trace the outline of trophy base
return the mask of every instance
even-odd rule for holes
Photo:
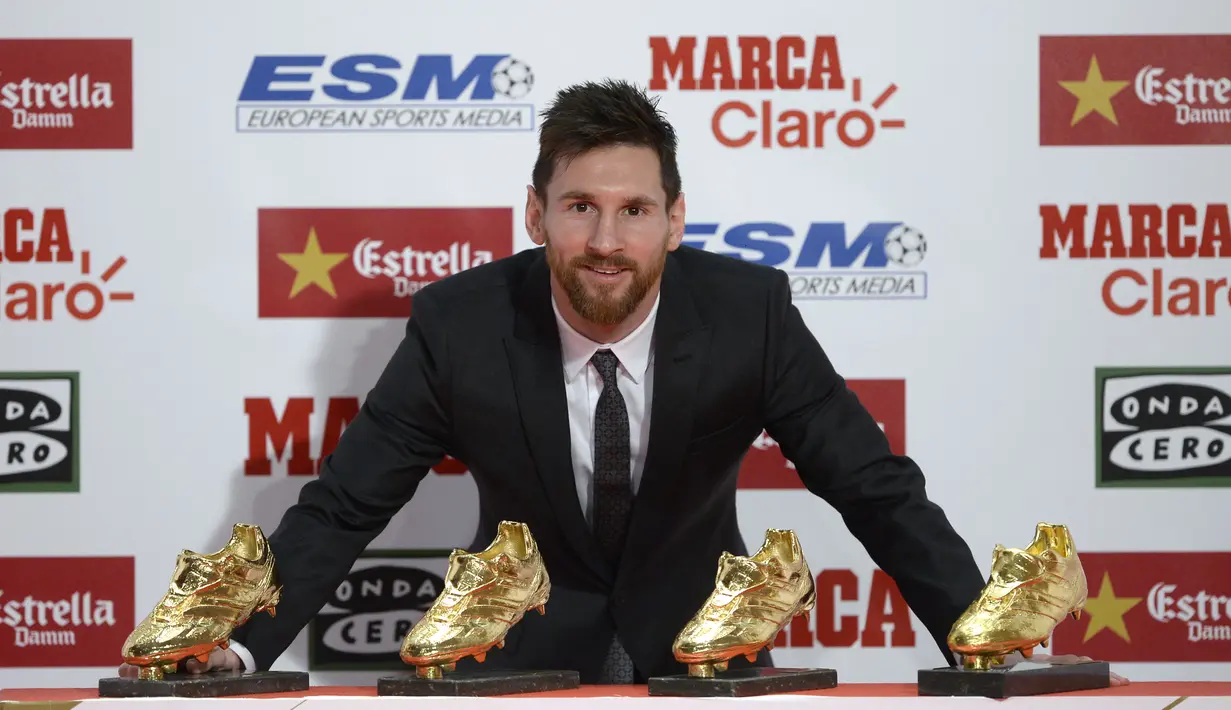
[[[918,671],[918,696],[979,696],[993,698],[1004,698],[1106,688],[1111,686],[1109,663],[1092,661],[1070,664],[1039,664],[1024,661],[1007,668],[994,668],[987,670],[970,670],[960,667],[938,668]]]
[[[309,676],[308,672],[242,671],[214,671],[200,674],[178,673],[169,674],[162,680],[150,680],[122,677],[102,678],[98,685],[99,698],[176,697],[187,698],[206,698],[305,691],[309,689]]]
[[[377,696],[465,696],[469,697],[492,696],[574,689],[580,687],[579,673],[575,671],[556,671],[477,670],[447,673],[443,678],[435,679],[421,678],[414,672],[401,675],[378,678],[377,683]]]
[[[721,672],[710,678],[696,677],[686,674],[648,678],[648,694],[652,696],[718,697],[742,697],[813,690],[831,689],[837,686],[837,671],[832,669],[808,669],[756,667],[736,669]]]

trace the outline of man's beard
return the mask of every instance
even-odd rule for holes
[[[668,251],[667,240],[663,239],[663,248],[654,261],[650,263],[647,270],[642,270],[636,262],[618,254],[605,259],[584,254],[575,257],[566,265],[552,248],[549,237],[546,241],[549,266],[553,274],[563,287],[574,311],[585,320],[600,326],[613,326],[625,320],[636,310],[663,272]],[[593,294],[581,276],[581,270],[588,267],[603,269],[629,269],[632,273],[632,280],[623,296],[616,298],[614,294],[617,285],[599,285],[594,287],[598,292]]]

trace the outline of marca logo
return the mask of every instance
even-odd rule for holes
[[[800,300],[858,299],[925,299],[927,295],[927,273],[916,269],[927,253],[927,241],[921,232],[901,222],[875,222],[864,225],[854,234],[855,226],[840,222],[815,222],[797,230],[786,224],[765,221],[736,224],[724,228],[718,223],[690,223],[685,226],[684,245],[783,269],[788,274],[793,298]]]
[[[848,380],[847,385],[856,395],[875,420],[885,434],[892,452],[896,455],[905,455],[906,426],[905,380]],[[803,489],[803,485],[794,464],[785,458],[778,444],[766,432],[762,432],[745,456],[740,469],[738,487],[742,489]]]
[[[399,550],[367,551],[356,561],[347,577],[335,589],[332,597],[309,623],[309,670],[398,670],[406,668],[399,655],[402,641],[443,590],[451,550]]]
[[[331,59],[325,55],[261,55],[254,58],[240,91],[236,122],[237,131],[264,132],[310,131],[377,131],[530,131],[534,130],[534,105],[515,102],[528,96],[534,84],[534,74],[528,64],[507,54],[481,54],[467,59],[444,55],[418,55],[405,60],[383,54],[354,54]]]
[[[79,431],[78,372],[0,372],[0,492],[79,492]]]
[[[258,242],[259,318],[305,317],[310,318],[406,318],[411,312],[411,296],[425,285],[470,268],[513,254],[513,216],[511,208],[388,208],[286,209],[262,208],[258,214]]]
[[[865,648],[912,647],[917,643],[909,608],[892,578],[880,569],[873,569],[865,603],[860,600],[861,583],[859,576],[849,569],[824,569],[816,577],[816,607],[810,615],[795,617],[776,637],[773,645],[781,647],[811,647],[815,645],[832,648],[860,646]],[[845,614],[839,603],[860,609],[863,613]],[[891,630],[886,634],[885,624],[891,624]]]
[[[1231,367],[1219,368],[1100,368],[1096,370],[1096,410],[1098,416],[1096,486],[1128,485],[1157,487],[1180,486],[1223,486],[1231,484]]]
[[[271,398],[244,398],[244,410],[248,420],[248,456],[245,462],[244,476],[267,476],[272,474],[272,460],[285,461],[287,474],[293,476],[317,476],[321,460],[333,453],[345,428],[358,414],[361,405],[358,397],[331,397],[324,404],[324,419],[318,457],[312,457],[312,416],[316,408],[317,401],[309,397],[289,398],[280,416]],[[453,457],[447,457],[431,469],[434,473],[445,475],[460,475],[468,472],[466,466]]]
[[[898,90],[891,82],[877,93],[866,110],[862,105],[865,99],[862,79],[844,76],[835,36],[801,36],[679,37],[675,41],[663,36],[649,37],[652,76],[649,82],[650,91],[664,91],[673,87],[681,91],[730,92],[761,91],[764,98],[755,105],[736,98],[723,103],[714,111],[710,124],[715,139],[724,147],[739,148],[756,144],[761,148],[825,148],[840,144],[849,148],[862,148],[871,142],[879,129],[904,128],[905,120],[894,118],[873,118]]]
[[[1070,259],[1148,260],[1166,260],[1174,271],[1177,265],[1199,260],[1231,258],[1231,217],[1226,203],[1198,205],[1180,203],[1164,206],[1153,204],[1117,205],[1113,204],[1060,206],[1048,203],[1040,206],[1041,234],[1040,259],[1058,260],[1062,253]],[[1148,277],[1140,270],[1126,265],[1109,273],[1102,285],[1102,299],[1106,308],[1116,315],[1129,316],[1148,313],[1154,316],[1216,316],[1231,310],[1231,288],[1226,277],[1215,278],[1167,277],[1162,267],[1152,269]]]
[[[1077,654],[1112,662],[1231,662],[1231,552],[1080,552],[1090,590],[1083,618],[1077,622],[1066,620],[1055,628],[1052,651],[1057,654]]]
[[[119,650],[135,625],[135,566],[133,557],[0,557],[0,667],[114,667]]]
[[[1040,38],[1040,145],[1166,145],[1231,143],[1231,35],[1045,36]]]
[[[124,256],[116,257],[97,278],[97,283],[90,278],[93,269],[90,250],[75,251],[70,238],[66,213],[63,208],[46,208],[40,212],[22,207],[6,209],[3,218],[3,240],[0,244],[0,325],[4,322],[66,320],[92,320],[98,317],[110,301],[133,301],[134,293],[104,290],[128,262]],[[78,264],[82,280],[71,283],[64,280],[64,266]]]
[[[132,42],[128,39],[1,39],[0,44],[0,149],[131,149],[133,145],[132,94]]]

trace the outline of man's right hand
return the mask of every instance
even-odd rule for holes
[[[187,659],[179,664],[179,672],[197,674],[219,670],[228,671],[244,669],[244,664],[238,655],[232,650],[215,647],[211,652],[207,661],[203,663],[194,658]],[[121,677],[137,678],[139,671],[139,667],[127,664],[121,664],[119,671]]]

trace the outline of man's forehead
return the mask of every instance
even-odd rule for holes
[[[550,186],[553,199],[616,199],[645,204],[659,204],[665,197],[657,155],[648,148],[620,146],[589,151],[559,162]]]

